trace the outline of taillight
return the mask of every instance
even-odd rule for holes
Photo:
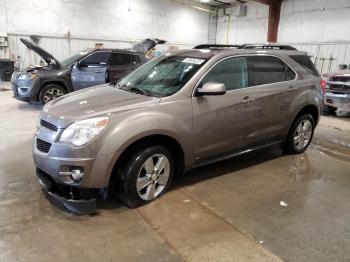
[[[325,94],[325,92],[327,85],[327,83],[323,78],[320,82],[320,86],[323,94]]]

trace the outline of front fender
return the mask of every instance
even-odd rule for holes
[[[106,155],[110,155],[108,162],[104,180],[104,184],[107,186],[115,164],[122,153],[133,143],[143,138],[154,135],[162,135],[167,136],[177,141],[180,145],[184,153],[185,166],[191,162],[192,156],[192,117],[187,116],[187,119],[183,120],[183,114],[168,114],[160,109],[156,111],[135,113],[123,118],[123,121],[117,118],[112,120],[113,129],[109,130],[107,134],[105,134],[104,141],[106,141],[103,145],[100,152]]]

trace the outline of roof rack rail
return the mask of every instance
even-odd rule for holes
[[[237,48],[242,49],[271,49],[288,50],[297,50],[297,49],[289,45],[285,45],[271,44],[245,44]]]
[[[240,45],[233,45],[217,44],[201,44],[203,45],[198,45],[193,48],[194,49],[212,49],[229,48],[238,48],[242,46]]]

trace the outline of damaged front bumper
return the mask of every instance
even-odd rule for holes
[[[94,198],[92,190],[80,190],[76,187],[68,186],[58,183],[55,181],[48,175],[44,172],[38,168],[36,168],[36,173],[39,180],[40,184],[42,184],[45,192],[48,198],[54,202],[61,204],[64,208],[73,213],[79,215],[88,215],[96,213],[96,198]]]

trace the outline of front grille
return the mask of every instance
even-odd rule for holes
[[[42,151],[40,152],[48,153],[50,149],[51,145],[52,144],[38,138],[36,140],[36,146],[37,150]]]
[[[50,130],[57,132],[58,128],[57,126],[49,122],[42,119],[40,121],[40,125]]]
[[[342,92],[340,91],[348,91],[350,90],[350,86],[346,85],[338,84],[329,84],[329,89],[331,90],[338,91]]]
[[[329,79],[330,81],[337,82],[349,82],[350,80],[349,78],[345,77],[333,77]]]

